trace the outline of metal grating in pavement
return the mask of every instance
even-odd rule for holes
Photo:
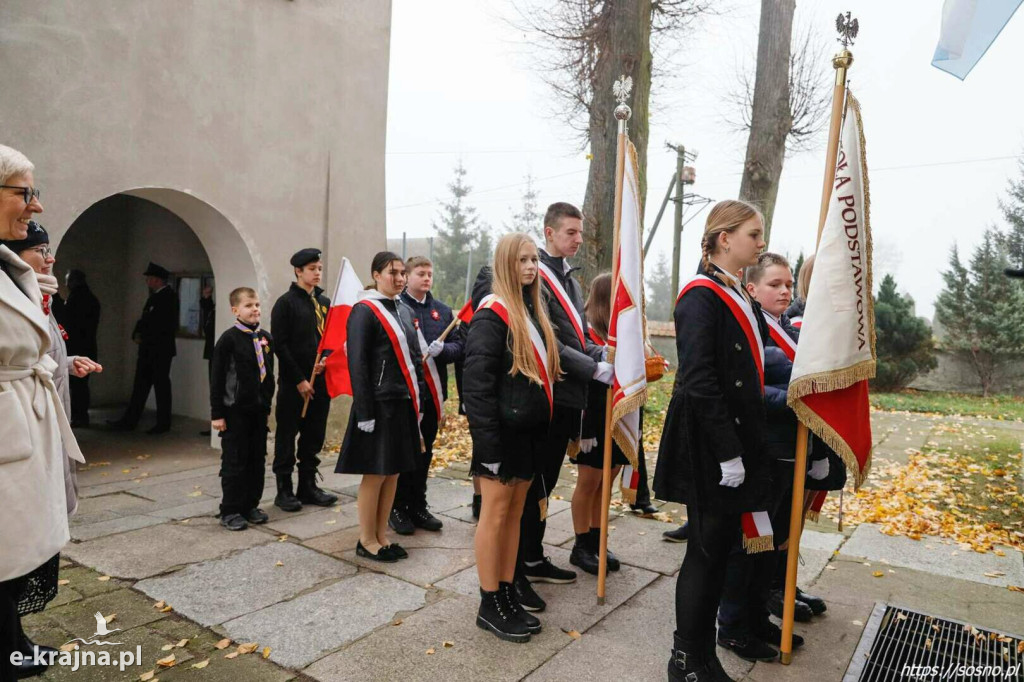
[[[947,679],[953,682],[1024,682],[1024,637],[1006,634],[884,603],[877,602],[863,634],[842,682],[928,682]]]

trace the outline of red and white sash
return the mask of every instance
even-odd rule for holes
[[[598,335],[596,331],[591,326],[588,330],[589,335],[591,339],[595,344],[599,346],[603,346],[607,345],[606,341]]]
[[[759,375],[761,390],[764,391],[764,347],[753,310],[748,301],[733,288],[726,286],[711,278],[704,275],[697,275],[685,285],[677,298],[677,302],[688,292],[698,287],[703,287],[712,290],[727,306],[745,334]]]
[[[540,332],[530,319],[528,326],[530,337],[543,386],[549,405],[549,414],[553,416],[553,381],[551,370],[547,364],[547,349]],[[501,299],[495,294],[489,294],[480,303],[476,310],[489,309],[494,312],[509,326],[509,314],[507,308]]]
[[[557,300],[566,313],[580,342],[582,348],[586,348],[586,343],[583,328],[583,323],[580,315],[573,304],[568,294],[562,285],[559,278],[555,274],[546,264],[540,262],[539,267],[542,278],[547,284]]]
[[[797,346],[795,342],[777,320],[768,313],[762,310],[762,314],[768,325],[770,337],[784,352],[791,362],[795,359]]]
[[[421,329],[418,326],[416,330],[421,348],[424,353],[423,360],[425,382],[431,395],[436,411],[437,418],[439,419],[444,415],[443,410],[444,396],[441,382],[435,359],[426,353],[428,345]]]
[[[393,314],[385,307],[380,299],[372,298],[363,298],[356,303],[368,306],[378,319],[390,339],[394,353],[402,370],[416,415],[420,413],[420,399],[418,383],[405,329],[398,318],[397,313]]]

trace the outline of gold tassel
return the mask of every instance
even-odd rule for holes
[[[842,522],[843,514],[843,491],[841,488],[840,493],[839,508],[838,531],[841,532],[843,531],[843,520]]]
[[[744,535],[743,544],[746,553],[753,554],[775,550],[773,535],[767,535],[754,538],[748,538]]]

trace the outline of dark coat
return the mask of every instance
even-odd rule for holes
[[[69,355],[76,356],[84,356],[95,360],[98,356],[97,339],[98,328],[101,312],[101,304],[86,283],[82,284],[70,290],[59,319],[68,334],[67,346]]]
[[[352,413],[357,422],[375,419],[374,400],[410,399],[410,395],[400,359],[396,355],[387,331],[368,305],[359,303],[354,305],[347,321],[347,352],[353,399]],[[397,313],[404,329],[415,368],[421,401],[429,399],[423,375],[422,353],[414,325],[411,310],[392,299],[380,298],[384,306],[392,314]],[[377,427],[387,428],[386,424]]]
[[[585,345],[581,344],[568,313],[564,310],[547,283],[543,283],[543,292],[547,303],[549,317],[561,346],[559,357],[563,376],[555,385],[554,401],[556,405],[582,411],[587,405],[588,389],[596,368],[596,364],[603,357],[603,349],[592,341],[589,336],[581,287],[572,275],[576,268],[565,270],[563,258],[550,256],[541,248],[540,260],[552,270],[561,283],[581,319]]]
[[[764,338],[765,348],[765,401],[767,413],[767,428],[765,442],[766,453],[772,458],[792,460],[795,456],[796,434],[798,423],[795,413],[787,406],[788,390],[793,364],[782,350],[769,335]],[[780,325],[793,340],[799,341],[799,330],[792,326],[787,316],[783,314],[779,320]]]
[[[140,354],[174,357],[176,353],[176,334],[179,327],[179,301],[177,293],[168,285],[156,292],[151,293],[147,300],[141,317],[133,329],[132,337],[139,340]]]
[[[546,428],[550,417],[550,408],[544,388],[520,374],[511,377],[512,355],[509,347],[508,326],[493,310],[486,309],[475,312],[467,337],[465,352],[463,378],[463,397],[473,443],[473,465],[502,463],[519,450],[520,439],[529,439],[531,432]],[[527,307],[533,317],[533,311],[528,300]]]
[[[211,360],[212,365],[210,384],[211,420],[225,418],[228,409],[261,412],[269,415],[275,389],[274,378],[273,341],[269,333],[264,330],[258,332],[262,344],[265,339],[264,352],[265,377],[261,383],[258,362],[251,336],[233,327],[224,332],[215,345]]]
[[[315,288],[312,296],[294,282],[288,290],[277,299],[271,313],[271,330],[276,343],[276,352],[279,362],[279,382],[283,390],[292,390],[303,381],[308,381],[312,373],[321,336],[318,330],[313,298],[315,295],[316,305],[320,306],[325,320],[331,303],[319,287]],[[313,385],[316,393],[326,394],[326,382],[322,373],[316,377]]]
[[[437,300],[428,292],[424,303],[420,303],[407,293],[403,291],[401,299],[411,312],[428,344],[437,339],[454,319],[452,308]],[[464,352],[464,340],[461,330],[456,326],[445,339],[443,350],[435,359],[444,399],[448,398],[448,365],[461,360]],[[422,348],[424,354],[427,348]]]
[[[789,318],[802,317],[804,313],[806,302],[802,299],[796,297],[784,313],[784,317]]]
[[[678,369],[661,442],[653,489],[659,499],[690,504],[722,514],[767,509],[770,486],[769,461],[764,452],[765,408],[758,371],[745,333],[725,303],[711,289],[697,288],[678,300],[674,314],[678,360]],[[721,463],[741,456],[746,473],[744,483],[736,488],[721,486]],[[752,304],[762,340],[769,336],[757,303]],[[697,273],[708,275],[701,266]]]
[[[203,358],[212,361],[215,343],[215,302],[212,296],[208,298],[202,296],[199,301],[200,309],[200,329],[204,339],[204,343]]]

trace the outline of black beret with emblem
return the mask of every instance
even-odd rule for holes
[[[290,262],[291,266],[299,268],[303,267],[310,263],[321,260],[321,250],[314,248],[306,248],[297,252],[291,257]]]

